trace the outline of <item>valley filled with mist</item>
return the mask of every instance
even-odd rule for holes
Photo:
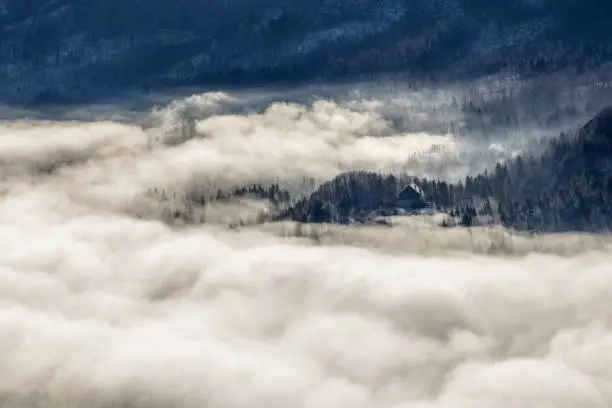
[[[0,406],[10,408],[144,407],[209,408],[462,408],[473,407],[604,408],[612,405],[612,293],[610,220],[612,144],[611,81],[606,67],[569,77],[558,74],[530,78],[501,74],[463,83],[411,85],[384,81],[216,90],[178,89],[124,95],[86,105],[0,106]],[[412,192],[408,208],[401,194]]]

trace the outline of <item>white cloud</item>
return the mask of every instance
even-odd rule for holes
[[[323,180],[348,167],[373,168],[407,164],[416,170],[431,168],[431,155],[409,160],[411,154],[440,142],[453,154],[462,144],[442,134],[400,135],[379,114],[320,101],[312,106],[274,104],[264,112],[240,115],[209,113],[197,121],[198,134],[174,146],[149,140],[168,119],[147,130],[109,122],[3,124],[0,128],[0,155],[3,159],[0,205],[0,402],[9,408],[54,407],[279,407],[447,408],[454,407],[606,407],[612,403],[612,370],[607,363],[611,339],[608,317],[612,312],[609,240],[592,236],[511,237],[506,230],[440,230],[424,218],[401,222],[390,228],[329,227],[316,242],[303,238],[282,238],[290,224],[270,224],[230,231],[212,225],[168,226],[157,220],[162,204],[143,195],[149,187],[160,186],[186,192],[199,180],[209,187],[268,180],[294,181],[306,176]],[[210,209],[217,220],[264,210],[265,203],[246,200]],[[503,254],[488,254],[498,240],[505,243]],[[41,174],[40,167],[59,163],[54,171]],[[136,209],[153,217],[138,219]]]

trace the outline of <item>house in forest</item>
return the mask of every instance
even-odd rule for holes
[[[418,210],[423,209],[429,207],[425,199],[424,194],[420,188],[414,184],[410,184],[405,188],[401,191],[397,198],[397,206],[402,209],[407,210]]]

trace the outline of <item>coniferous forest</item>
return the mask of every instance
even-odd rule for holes
[[[166,215],[167,221],[177,220],[200,223],[208,221],[200,210],[215,203],[225,203],[242,199],[266,200],[273,210],[264,212],[250,222],[258,223],[273,220],[291,220],[303,223],[335,223],[370,222],[376,216],[402,215],[406,212],[398,198],[407,187],[415,186],[420,196],[421,209],[449,214],[442,226],[473,226],[485,224],[497,224],[520,231],[539,232],[585,231],[594,232],[608,232],[612,227],[612,108],[605,108],[576,131],[561,134],[549,141],[537,152],[529,150],[505,162],[500,162],[476,176],[469,176],[457,183],[420,177],[416,175],[357,171],[344,173],[319,186],[311,193],[296,200],[280,184],[248,186],[208,193],[194,193],[178,199],[161,190],[153,189],[148,193],[163,202],[181,202]]]
[[[303,3],[286,0],[260,0],[256,2],[193,0],[108,1],[86,0],[6,0],[0,3],[0,80],[4,98],[40,103],[49,103],[81,98],[92,98],[108,89],[121,89],[128,86],[148,90],[164,86],[233,85],[277,82],[288,83],[323,79],[328,81],[396,74],[407,80],[441,79],[451,81],[478,77],[505,70],[531,76],[555,72],[587,72],[609,61],[612,56],[612,42],[607,30],[612,23],[612,10],[609,2],[597,0],[532,1],[518,0],[498,2],[475,0],[406,0],[364,1],[353,7],[350,3],[319,0]]]
[[[478,224],[482,219],[519,230],[539,232],[550,232],[575,230],[608,232],[612,225],[612,123],[612,107],[599,113],[574,134],[563,134],[552,140],[542,154],[522,154],[505,163],[498,163],[492,171],[487,170],[478,176],[467,176],[463,182],[457,183],[419,178],[387,176],[376,173],[361,172],[345,174],[322,186],[310,196],[301,200],[285,212],[284,216],[300,222],[341,222],[345,217],[377,211],[392,215],[396,205],[396,198],[402,186],[412,181],[421,189],[428,205],[448,213],[460,225],[469,226]],[[455,221],[449,221],[449,226]]]

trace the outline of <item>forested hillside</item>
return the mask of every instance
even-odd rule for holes
[[[612,24],[612,4],[598,0],[524,1],[486,2],[479,0],[361,0],[352,3],[328,0],[299,1],[295,0],[222,1],[198,0],[106,0],[0,0],[0,90],[4,99],[46,102],[92,97],[106,90],[135,86],[145,89],[174,85],[237,84],[277,81],[302,81],[316,78],[337,79],[395,72],[412,79],[427,78],[453,79],[477,76],[506,69],[527,75],[566,69],[589,69],[610,60],[612,45],[609,29]]]
[[[496,216],[504,224],[518,229],[542,231],[591,230],[608,231],[612,225],[612,108],[608,108],[598,114],[574,135],[564,135],[553,141],[542,156],[523,155],[506,164],[498,164],[493,172],[466,178],[465,182],[457,186],[455,196],[479,200],[481,205],[464,205],[458,204],[445,183],[421,180],[422,188],[429,193],[433,200],[446,208],[454,208],[456,213],[486,214]]]
[[[458,224],[469,226],[479,222],[479,217],[519,230],[540,231],[609,231],[612,227],[612,107],[603,110],[574,134],[564,134],[550,142],[543,154],[527,154],[518,156],[506,163],[498,163],[492,172],[487,171],[475,177],[467,176],[464,182],[454,184],[443,181],[415,178],[410,180],[364,172],[346,174],[323,186],[311,196],[300,201],[287,211],[286,216],[300,222],[338,222],[342,219],[334,214],[357,216],[361,214],[374,211],[391,213],[395,211],[398,187],[412,181],[422,189],[425,197],[433,207],[447,212],[456,218]]]

